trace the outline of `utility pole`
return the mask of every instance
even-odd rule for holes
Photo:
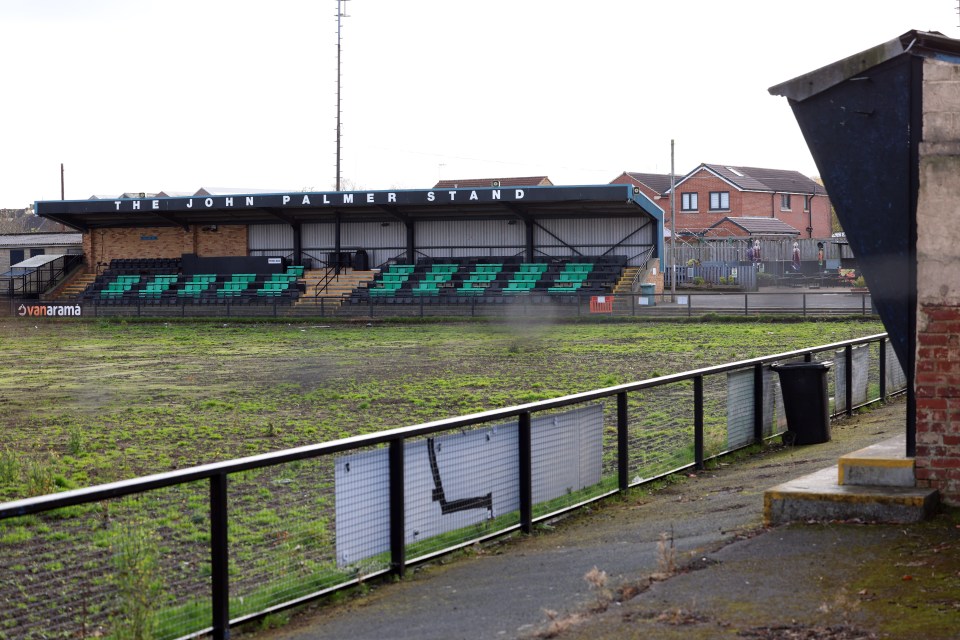
[[[62,162],[60,165],[60,171],[61,193],[61,200],[65,200],[65,193],[64,170],[64,165]]]
[[[677,274],[675,262],[675,248],[674,244],[675,240],[675,182],[674,159],[674,140],[671,138],[671,160],[670,183],[670,227],[671,235],[670,239],[669,266],[671,270],[671,301],[676,303],[676,280]]]

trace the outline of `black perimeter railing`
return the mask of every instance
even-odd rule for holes
[[[783,433],[769,407],[770,389],[776,387],[770,365],[784,360],[834,360],[836,375],[829,392],[840,396],[830,410],[850,414],[857,406],[887,399],[903,382],[889,383],[892,359],[886,334],[877,335],[679,373],[577,394],[275,452],[0,504],[0,531],[14,540],[16,519],[42,520],[43,532],[60,531],[53,556],[29,556],[0,564],[8,586],[15,585],[4,615],[32,612],[34,622],[0,629],[1,637],[77,637],[100,625],[100,634],[109,635],[106,595],[78,594],[79,588],[54,587],[56,571],[68,578],[72,568],[62,566],[71,546],[92,537],[91,554],[77,561],[77,572],[102,562],[109,571],[117,568],[105,555],[110,545],[96,542],[100,527],[109,527],[120,511],[105,505],[108,500],[142,498],[190,483],[194,492],[163,512],[166,523],[156,535],[161,536],[193,505],[197,549],[206,548],[206,559],[179,557],[189,543],[179,540],[162,544],[176,572],[204,564],[203,578],[176,591],[201,613],[156,636],[185,638],[208,634],[218,639],[229,637],[229,628],[385,574],[403,575],[411,564],[511,532],[531,533],[534,524],[683,469],[703,467],[705,461]],[[607,399],[613,402],[602,418],[602,457],[579,435],[564,445],[576,456],[578,447],[596,452],[587,456],[604,469],[589,485],[569,487],[560,501],[543,501],[540,475],[544,466],[540,435],[554,433],[575,405],[590,408]],[[298,493],[325,492],[308,498],[303,524],[315,532],[311,545],[329,544],[330,532],[319,529],[318,519],[336,519],[337,551],[331,565],[349,564],[348,555],[362,557],[364,552],[340,550],[351,544],[382,550],[380,557],[346,567],[329,582],[309,585],[308,543],[284,544],[293,524],[295,508],[275,518],[256,500],[293,485]],[[462,438],[475,436],[480,448],[510,433],[507,465],[498,471],[483,467],[481,473],[506,477],[516,506],[507,513],[494,513],[496,497],[461,498],[471,491],[456,478],[483,464],[470,450],[451,467],[449,462]],[[455,539],[438,535],[426,546],[411,542],[421,524],[404,492],[417,482],[412,465],[418,450],[422,456],[426,503],[436,502],[455,519],[472,509],[487,519],[481,524],[463,522]],[[280,552],[297,555],[296,561],[278,566],[276,580],[289,573],[310,592],[290,592],[259,600],[253,599],[241,562],[255,563]],[[362,517],[348,518],[349,502],[340,484],[346,475],[372,463],[370,455],[383,462],[377,483],[362,482],[362,491],[378,493],[382,506],[378,517],[363,512],[375,508],[361,500]],[[291,473],[312,461],[330,465],[325,473],[337,474],[336,485],[322,474],[300,483]],[[675,431],[677,454],[666,455],[658,466],[650,462],[662,437]],[[251,521],[275,527],[266,535],[256,537],[249,551],[239,539],[250,534]],[[85,504],[99,525],[95,527],[68,524]],[[675,427],[658,431],[656,420],[669,421],[662,412],[683,409]],[[187,605],[168,601],[162,617],[171,619]],[[61,612],[71,612],[55,633],[45,627]],[[743,435],[733,434],[737,411],[746,419]],[[871,390],[862,398],[854,388],[861,377]],[[287,469],[272,481],[265,472]],[[254,474],[255,485],[244,484],[245,474]],[[544,431],[537,431],[545,416],[550,420]],[[245,517],[248,501],[254,517]],[[6,552],[0,537],[0,558]],[[52,578],[43,578],[49,564]],[[515,421],[509,429],[499,423]],[[655,431],[657,440],[644,438]]]

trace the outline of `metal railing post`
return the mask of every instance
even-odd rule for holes
[[[749,315],[749,293],[745,292],[744,295],[744,315],[747,316]]]
[[[210,521],[211,543],[211,577],[212,637],[216,640],[226,640],[229,636],[229,579],[228,575],[229,561],[227,498],[227,477],[224,472],[210,477]]]
[[[519,468],[518,472],[520,524],[521,531],[526,534],[532,533],[532,451],[531,416],[529,412],[524,412],[518,415],[518,444]]]
[[[704,419],[703,376],[698,376],[694,378],[694,413],[695,463],[695,467],[698,471],[704,469]]]
[[[754,367],[753,401],[754,421],[754,441],[758,444],[762,442],[763,438],[763,383],[764,365],[758,362]]]
[[[844,348],[845,368],[845,382],[846,416],[853,416],[853,409],[852,405],[853,391],[852,386],[853,382],[852,359],[852,355],[853,349],[852,345],[848,345]]]
[[[624,491],[628,489],[629,485],[629,449],[628,426],[628,405],[626,392],[621,392],[617,394],[617,450],[618,482],[620,491]]]
[[[882,339],[879,343],[879,395],[881,401],[886,402],[887,397],[886,384],[886,372],[887,366],[886,349],[887,339]]]
[[[402,578],[405,573],[405,542],[404,461],[404,439],[400,438],[389,442],[389,502],[390,506],[389,527],[389,533],[391,556],[391,569],[394,574]]]

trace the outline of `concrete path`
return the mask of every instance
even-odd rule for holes
[[[609,606],[619,586],[643,595],[613,606],[623,611],[656,596],[655,610],[712,608],[709,602],[718,597],[749,603],[756,595],[756,581],[802,579],[786,569],[799,561],[806,576],[811,565],[802,558],[815,555],[821,563],[838,567],[853,557],[839,542],[817,538],[815,532],[795,532],[789,527],[762,529],[763,492],[771,486],[837,463],[839,456],[896,435],[905,429],[905,405],[901,400],[832,425],[832,442],[802,447],[772,446],[763,454],[723,462],[717,469],[686,477],[653,493],[636,491],[624,499],[612,499],[587,513],[558,522],[529,537],[520,536],[417,569],[401,582],[374,586],[366,595],[333,605],[310,605],[282,629],[257,633],[258,640],[402,640],[475,640],[540,637],[581,638],[626,637],[622,615],[611,624]],[[793,610],[817,610],[823,595],[799,592],[787,582],[790,603],[772,602],[772,617],[794,618]],[[672,548],[676,564],[704,569],[677,575],[651,586],[648,577],[663,570]],[[639,638],[674,637],[667,632],[684,632],[676,637],[693,638],[693,628],[667,625],[661,633],[647,628]],[[721,571],[735,558],[753,558],[731,577]],[[714,624],[703,638],[718,630]],[[818,554],[826,548],[831,555]]]

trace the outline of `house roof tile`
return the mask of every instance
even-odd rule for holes
[[[818,195],[826,195],[825,189],[815,181],[797,171],[710,164],[701,165],[743,190]]]
[[[492,178],[470,179],[461,179],[441,180],[435,184],[433,188],[437,189],[450,188],[488,188],[493,186],[495,181],[499,181],[500,186],[507,187],[534,186],[552,186],[553,184],[547,176],[534,176],[532,177]]]
[[[638,173],[640,172],[626,172],[629,177],[645,185],[654,191],[660,194],[668,193],[671,186],[671,174]],[[678,181],[679,177],[675,176],[674,181]]]
[[[754,217],[744,216],[742,217],[726,217],[709,227],[708,230],[715,228],[728,221],[746,231],[749,235],[764,236],[776,235],[779,236],[797,236],[801,233],[792,226],[777,218],[769,217]]]

